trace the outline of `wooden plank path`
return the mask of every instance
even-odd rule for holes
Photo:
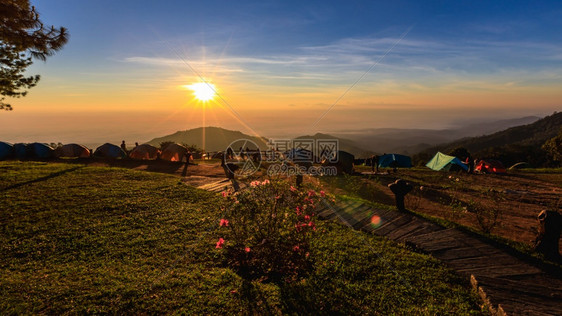
[[[445,228],[409,213],[389,210],[379,210],[360,202],[352,201],[343,201],[332,205],[326,204],[319,208],[319,217],[326,219],[338,219],[354,229],[371,233],[404,243],[420,251],[430,254],[444,263],[459,274],[468,278],[484,300],[488,302],[494,314],[521,315],[562,315],[562,279],[558,276],[552,275],[531,264],[479,239],[471,234],[452,228]]]
[[[243,189],[246,185],[235,180],[230,180],[226,178],[222,178],[218,180],[217,181],[199,186],[197,188],[217,193],[221,192],[226,190],[233,189],[236,191]]]

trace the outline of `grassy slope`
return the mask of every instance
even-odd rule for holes
[[[475,298],[463,281],[455,277],[430,257],[414,253],[377,237],[351,231],[334,222],[321,223],[312,256],[316,259],[316,270],[307,280],[292,284],[271,284],[249,283],[221,264],[221,252],[214,249],[220,212],[214,207],[217,196],[179,183],[176,177],[122,169],[85,167],[74,165],[25,162],[0,162],[0,310],[4,313],[81,313],[85,312],[122,313],[186,312],[195,314],[244,313],[340,313],[348,314],[441,313],[467,314],[478,310]]]

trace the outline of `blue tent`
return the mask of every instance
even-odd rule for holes
[[[42,143],[36,143],[38,142],[27,145],[31,152],[33,156],[33,157],[43,159],[50,158],[54,157],[54,152],[53,148],[46,144]]]
[[[32,150],[27,144],[21,143],[17,143],[13,145],[15,157],[18,159],[29,159],[31,156],[31,150]]]
[[[4,160],[9,158],[13,156],[14,154],[14,149],[12,144],[4,142],[0,142],[0,160]]]
[[[118,146],[113,144],[107,143],[105,143],[97,148],[94,152],[94,156],[112,158],[126,158],[127,154]]]
[[[396,154],[386,154],[379,157],[379,167],[401,167],[408,168],[412,167],[411,158],[408,156]]]
[[[462,162],[457,158],[453,156],[446,155],[440,152],[439,152],[425,165],[433,170],[439,171],[440,170],[444,170],[449,171],[453,165],[457,165],[466,171],[468,171],[468,166]]]

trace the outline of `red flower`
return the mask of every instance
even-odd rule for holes
[[[325,197],[325,193],[322,189],[320,192],[321,197]]]
[[[310,220],[310,216],[309,215],[305,215],[304,219],[307,221]]]
[[[229,221],[226,219],[221,219],[220,222],[219,226],[221,226],[219,227],[225,226],[225,227],[229,225]]]
[[[298,245],[297,245],[293,247],[293,251],[298,251],[300,249]]]
[[[252,250],[248,247],[246,247],[245,250],[246,253],[248,253]]]
[[[219,238],[218,242],[216,244],[216,249],[222,249],[225,242],[223,238]]]

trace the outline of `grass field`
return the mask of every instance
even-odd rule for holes
[[[222,263],[222,251],[215,249],[220,212],[214,207],[219,196],[184,185],[176,176],[117,168],[89,167],[76,164],[29,162],[0,162],[0,311],[4,314],[116,313],[267,314],[469,314],[481,312],[477,300],[466,281],[456,277],[431,257],[415,253],[381,238],[352,231],[334,222],[321,222],[313,246],[314,272],[306,279],[296,283],[262,283],[244,280]]]

